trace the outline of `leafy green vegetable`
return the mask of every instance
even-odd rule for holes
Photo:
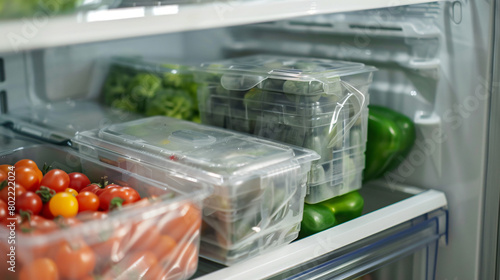
[[[102,90],[105,104],[115,108],[143,114],[150,116],[157,115],[161,115],[198,122],[200,122],[199,112],[197,98],[197,85],[194,81],[193,73],[186,67],[181,65],[161,65],[164,67],[170,69],[170,71],[159,71],[153,72],[144,70],[141,68],[135,68],[117,63],[111,66]]]

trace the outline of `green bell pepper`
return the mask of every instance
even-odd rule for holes
[[[305,204],[304,207],[303,219],[301,223],[301,229],[299,234],[299,238],[303,238],[353,219],[361,216],[364,204],[364,200],[357,190],[316,204]]]
[[[416,138],[415,126],[411,119],[402,114],[385,107],[370,105],[369,108],[367,141],[365,154],[366,158],[363,179],[366,183],[366,181],[378,178],[386,172],[393,170],[401,163],[408,154],[413,146]]]

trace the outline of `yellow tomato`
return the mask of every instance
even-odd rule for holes
[[[54,217],[60,216],[67,217],[67,218],[76,216],[78,212],[78,202],[76,198],[71,194],[66,192],[58,193],[51,198],[49,202],[49,209],[51,213],[52,213]]]
[[[65,191],[67,193],[69,193],[73,195],[73,196],[77,196],[78,194],[78,192],[74,189],[70,188],[66,188]]]

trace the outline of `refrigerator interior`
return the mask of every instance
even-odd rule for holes
[[[1,121],[15,124],[17,130],[56,142],[62,142],[74,132],[106,125],[111,121],[127,119],[132,116],[109,116],[108,111],[98,106],[100,89],[107,70],[100,61],[112,56],[168,57],[176,61],[206,61],[257,53],[281,54],[357,61],[378,67],[370,93],[370,103],[387,106],[403,113],[414,120],[417,127],[417,143],[407,159],[398,169],[380,179],[378,183],[391,186],[408,185],[445,192],[448,203],[448,245],[439,247],[435,275],[436,279],[480,279],[481,242],[486,243],[481,231],[483,226],[483,205],[486,168],[486,155],[490,104],[488,93],[491,79],[494,1],[454,1],[344,13],[325,14],[245,25],[98,42],[0,54],[0,66],[5,70],[0,72],[0,97]],[[413,272],[429,261],[425,253],[418,253],[375,272],[375,279],[392,279],[402,271],[410,270],[414,279],[426,279],[427,275],[416,276]],[[486,236],[496,241],[497,236]]]

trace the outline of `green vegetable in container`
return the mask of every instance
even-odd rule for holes
[[[143,62],[137,61],[137,68],[128,65],[123,65],[118,62],[111,66],[102,90],[105,104],[115,108],[147,115],[163,115],[192,121],[196,122],[200,122],[199,112],[197,98],[197,89],[198,85],[194,81],[194,74],[190,71],[188,67],[180,65],[161,65],[162,67],[170,69],[170,71],[154,71],[150,72],[140,67]],[[128,61],[127,63],[133,63],[136,61]]]
[[[299,238],[306,237],[361,216],[364,205],[364,200],[357,190],[316,204],[305,204],[304,207],[303,219],[301,223],[301,229],[299,234]]]
[[[150,116],[161,115],[181,119],[191,119],[192,117],[193,111],[191,110],[192,106],[192,101],[189,95],[185,91],[179,90],[168,89],[166,90],[161,90],[156,93],[153,98],[149,99],[146,104],[145,111],[145,115]]]
[[[396,168],[408,154],[413,146],[416,138],[415,126],[411,119],[400,113],[385,107],[370,105],[369,107],[368,126],[367,141],[365,153],[366,157],[363,181],[366,181],[378,178],[386,172],[390,171]]]

